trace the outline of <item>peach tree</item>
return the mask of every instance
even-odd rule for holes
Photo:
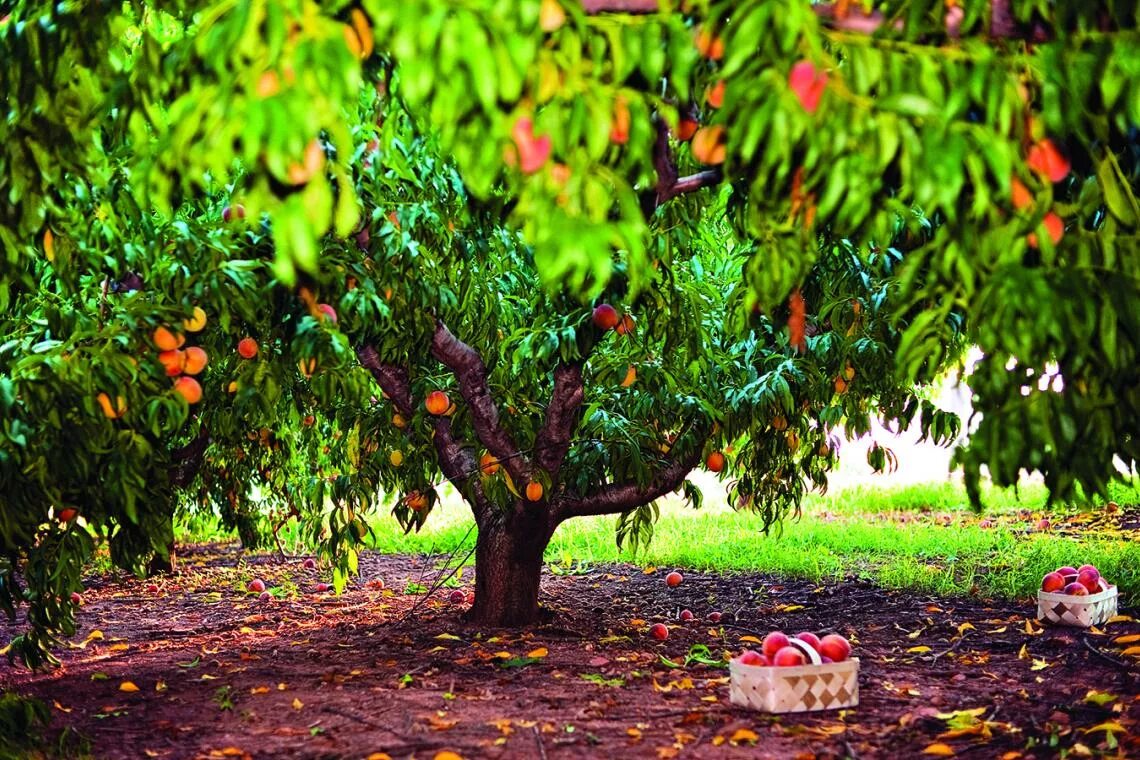
[[[976,344],[985,353],[970,382],[981,421],[957,456],[974,498],[983,464],[1000,485],[1036,469],[1060,500],[1099,492],[1137,457],[1139,304],[1137,10],[1128,3],[915,0],[875,3],[607,0],[340,2],[51,4],[24,0],[0,20],[0,85],[11,97],[0,131],[0,477],[0,603],[12,614],[25,603],[30,632],[11,648],[30,662],[73,624],[70,596],[97,542],[127,569],[170,558],[172,517],[181,510],[217,511],[255,546],[291,516],[347,579],[374,511],[390,509],[408,530],[428,520],[445,479],[467,500],[477,525],[475,621],[519,625],[536,619],[542,551],[561,521],[583,515],[616,515],[619,540],[639,544],[650,536],[658,498],[676,490],[700,504],[685,476],[702,464],[728,478],[733,502],[778,522],[810,487],[822,487],[836,454],[835,430],[863,433],[871,416],[921,424],[939,442],[957,437],[957,420],[922,401],[918,389]]]

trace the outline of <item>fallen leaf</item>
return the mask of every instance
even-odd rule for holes
[[[428,717],[429,724],[433,730],[440,731],[449,730],[458,724],[459,720],[450,720],[434,715]]]
[[[1087,734],[1097,732],[1111,732],[1126,733],[1127,729],[1119,723],[1115,721],[1107,721],[1088,728],[1081,729],[1082,732]]]
[[[123,681],[119,687],[119,691],[123,692],[132,693],[140,691],[139,687],[130,681]]]
[[[1135,622],[1134,618],[1130,616],[1124,615],[1116,615],[1107,620],[1105,624],[1128,622]]]
[[[267,686],[260,687],[255,687],[251,688],[250,693],[253,695],[257,695],[266,694],[270,692],[270,688]]]
[[[641,730],[635,727],[631,727],[626,729],[626,734],[635,740],[640,740],[642,736]]]
[[[371,754],[366,757],[366,760],[391,760],[391,756],[386,753],[381,752],[377,752]]]
[[[463,760],[459,754],[448,750],[444,750],[439,752],[434,756],[434,760]]]
[[[952,756],[956,753],[951,746],[941,742],[937,742],[927,746],[923,751],[923,754],[938,756]]]
[[[53,700],[53,704],[56,708],[62,712],[68,713],[72,712],[73,708],[66,708],[57,700]]]
[[[970,622],[965,622],[958,626],[957,630],[960,635],[964,633],[969,630],[976,630],[974,626]]]
[[[1118,644],[1128,644],[1140,642],[1140,634],[1133,634],[1116,637],[1118,638],[1113,639],[1113,643]]]
[[[462,639],[458,636],[451,634],[443,633],[436,636],[435,635],[435,639],[440,640],[461,641]]]
[[[906,650],[909,653],[921,653],[928,652],[932,651],[930,646],[921,645],[912,647]]]
[[[1122,651],[1122,654],[1129,656],[1133,656],[1140,657],[1140,645],[1136,646],[1132,646],[1128,647]]]
[[[759,644],[763,642],[758,638],[751,635],[743,635],[745,636],[740,636],[738,640],[741,642],[745,642]]]
[[[758,741],[760,737],[756,732],[746,728],[740,728],[735,731],[729,739],[730,743],[736,743],[745,742],[754,743]]]
[[[1084,698],[1084,702],[1102,706],[1117,699],[1116,695],[1095,690],[1089,690]]]
[[[295,698],[292,702],[292,706],[294,710],[300,710],[303,708],[304,704],[299,698]]]
[[[527,657],[534,658],[545,658],[548,654],[548,649],[545,647],[539,647],[527,653]]]
[[[1031,671],[1037,671],[1041,670],[1046,669],[1050,667],[1050,663],[1043,659],[1037,659],[1035,658],[1031,666]]]

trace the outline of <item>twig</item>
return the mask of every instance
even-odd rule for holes
[[[400,736],[399,732],[363,717],[330,705],[326,705],[322,706],[322,710],[356,722],[374,729],[395,735]]]
[[[843,742],[844,749],[847,754],[847,758],[850,760],[858,760],[858,756],[851,745],[849,740],[844,739]]]
[[[540,760],[547,760],[547,756],[541,734],[537,725],[533,725],[531,726],[539,752]]]
[[[476,550],[477,544],[472,546],[466,556],[442,578],[438,578],[417,602],[405,614],[400,617],[399,622],[403,622],[413,615],[431,596],[436,591],[463,567]],[[458,549],[467,539],[476,524],[472,523],[458,545],[456,550],[449,556],[448,564],[457,553]]]
[[[1081,636],[1082,643],[1089,652],[1123,670],[1133,672],[1134,668],[1128,663],[1117,659],[1105,653],[1091,643],[1087,636]]]
[[[968,635],[968,632],[961,635],[950,647],[943,651],[936,653],[928,659],[931,664],[935,664],[940,658],[946,655],[957,651],[957,650],[966,639]]]

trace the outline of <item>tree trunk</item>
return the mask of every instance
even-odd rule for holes
[[[523,511],[508,518],[494,519],[479,528],[476,550],[475,600],[469,616],[472,623],[494,627],[515,627],[531,625],[539,621],[538,597],[544,552],[553,532],[545,513],[531,506],[532,512]]]
[[[177,565],[174,541],[170,541],[167,546],[168,551],[166,557],[159,553],[154,554],[148,564],[147,571],[147,577],[170,574],[175,572]]]

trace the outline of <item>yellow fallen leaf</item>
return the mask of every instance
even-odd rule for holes
[[[642,619],[635,618],[630,620],[630,624],[635,627],[640,627],[646,625],[646,620]]]
[[[733,743],[745,742],[754,743],[758,741],[760,737],[756,732],[746,728],[740,728],[735,731],[730,738],[729,741]]]
[[[923,754],[938,756],[952,756],[956,753],[951,746],[941,742],[937,742],[927,746],[923,751]]]
[[[304,704],[299,698],[295,698],[292,702],[292,707],[296,710],[300,710],[303,708]]]
[[[1114,623],[1131,622],[1135,622],[1134,618],[1130,616],[1126,615],[1116,615],[1107,620],[1106,624]]]
[[[528,652],[527,657],[534,658],[545,658],[548,654],[548,649],[545,647],[540,647]]]
[[[510,652],[506,651],[500,651],[493,654],[491,657],[501,659],[510,659],[512,656]]]
[[[754,636],[750,635],[739,636],[739,641],[744,642],[760,644],[762,643],[760,639]]]
[[[463,760],[459,754],[448,750],[444,750],[439,752],[434,756],[434,760]]]
[[[119,691],[123,692],[132,693],[140,691],[139,687],[130,681],[123,681],[119,687]]]
[[[247,626],[244,626],[238,629],[240,634],[252,635],[256,632],[253,629]]]
[[[1040,635],[1044,631],[1043,627],[1035,627],[1033,621],[1026,617],[1024,632],[1029,635]]]
[[[1050,663],[1043,659],[1037,659],[1035,658],[1031,666],[1031,671],[1037,671],[1041,670],[1046,669],[1050,667]]]
[[[1140,657],[1140,646],[1132,646],[1123,650],[1121,654],[1132,656]]]
[[[931,648],[929,646],[921,645],[912,647],[906,650],[909,653],[922,653],[931,651]]]
[[[718,735],[712,738],[712,742],[713,746],[720,746],[724,744],[726,740],[724,736]]]
[[[435,639],[440,640],[460,641],[462,639],[460,637],[455,635],[446,633],[443,633],[436,636]]]
[[[641,730],[635,727],[631,727],[626,730],[627,735],[636,740],[640,740],[642,736]]]
[[[163,680],[157,680],[155,687],[155,691],[159,693],[165,692],[168,688],[166,682]]]
[[[1140,642],[1140,634],[1128,635],[1120,636],[1112,640],[1114,644],[1128,644],[1138,642]]]
[[[277,690],[279,691],[283,691],[287,689],[287,684],[283,683],[278,683],[277,686]]]
[[[719,701],[719,698],[715,695],[709,695],[700,698],[700,701],[711,702],[715,703]]]
[[[66,708],[57,700],[53,700],[53,704],[56,708],[62,712],[67,713],[72,712],[73,708]]]
[[[266,694],[270,692],[269,686],[263,686],[261,687],[255,687],[251,688],[250,693],[256,695]]]
[[[386,753],[381,752],[377,752],[371,754],[367,756],[366,760],[391,760],[391,756]]]
[[[976,630],[974,626],[970,622],[965,622],[958,626],[957,630],[960,635],[965,633],[968,630]]]
[[[108,649],[109,652],[118,652],[125,651],[129,649],[129,645],[125,643],[117,643],[109,646]]]
[[[246,754],[244,750],[231,746],[218,751],[218,755],[225,757],[241,757]]]
[[[655,566],[648,566],[643,570],[643,574],[648,575],[652,574],[656,572],[658,568]]]
[[[1028,655],[1027,645],[1023,644],[1018,654],[1018,659],[1029,659],[1029,653]]]
[[[1085,733],[1102,732],[1110,732],[1127,733],[1127,729],[1119,723],[1115,721],[1107,721],[1091,727],[1080,730]]]

